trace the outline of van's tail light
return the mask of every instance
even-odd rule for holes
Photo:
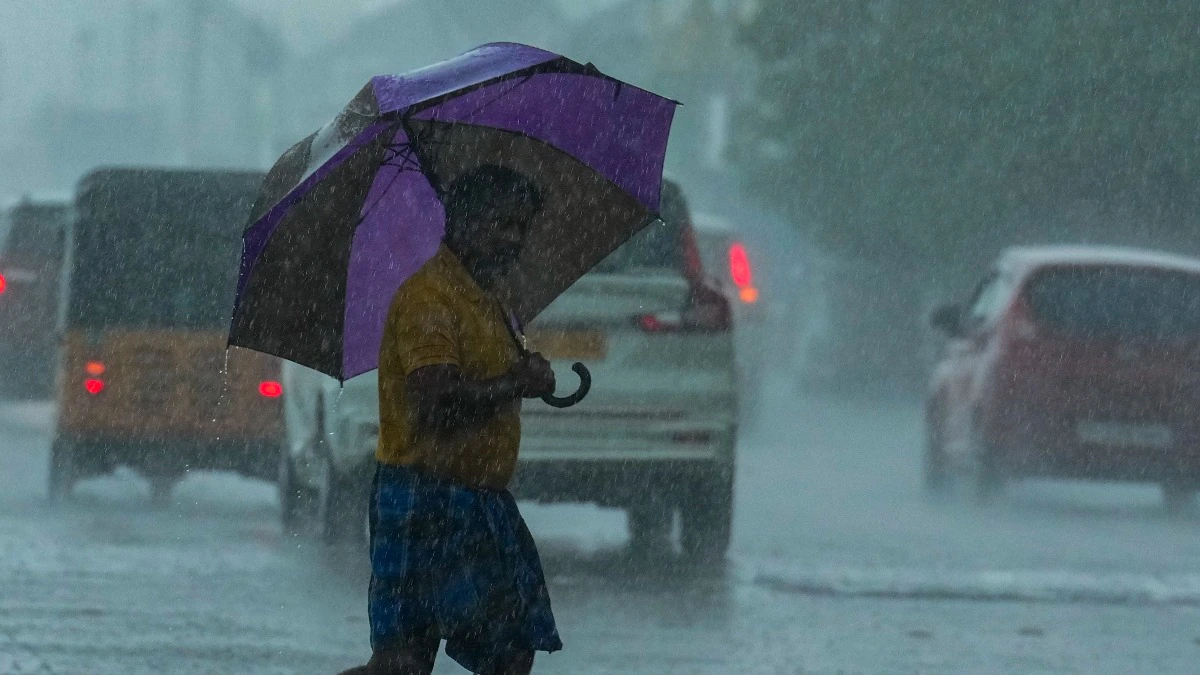
[[[731,326],[731,311],[728,300],[719,292],[706,285],[693,285],[688,306],[683,311],[642,314],[634,317],[635,324],[640,330],[650,333],[692,332],[717,332],[729,330]]]
[[[731,279],[738,290],[738,297],[743,303],[752,304],[758,301],[759,295],[758,289],[754,286],[753,274],[747,251],[743,243],[733,243],[729,249],[729,263]]]
[[[102,361],[93,360],[85,363],[84,370],[86,377],[83,381],[83,386],[86,392],[93,396],[99,395],[105,389],[106,383],[102,376],[108,371],[106,366]]]
[[[259,384],[258,390],[261,396],[268,398],[277,398],[281,396],[283,392],[283,388],[281,383],[277,381],[264,381]]]
[[[2,294],[6,291],[7,287],[7,281],[6,277],[2,274],[0,274],[0,294]]]

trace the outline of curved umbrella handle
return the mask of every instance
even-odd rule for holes
[[[542,400],[549,405],[556,408],[565,408],[573,406],[583,400],[590,390],[591,384],[591,376],[589,371],[585,365],[579,362],[575,362],[572,366],[572,370],[577,374],[580,380],[579,386],[576,392],[564,397],[559,397],[552,394],[548,394],[542,397]]]

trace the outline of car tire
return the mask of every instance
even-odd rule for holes
[[[724,560],[731,542],[733,515],[733,472],[714,471],[709,475],[693,480],[680,507],[680,541],[684,556],[693,561],[712,563]]]
[[[1177,515],[1183,513],[1192,507],[1195,501],[1196,490],[1193,486],[1169,482],[1161,484],[1161,489],[1164,506],[1168,514]]]
[[[283,532],[290,535],[300,534],[303,528],[305,517],[310,515],[316,502],[316,491],[299,483],[296,474],[294,462],[285,448],[280,451],[280,459],[278,463],[277,489],[280,505],[280,521]]]
[[[48,495],[51,503],[60,503],[68,501],[72,498],[74,488],[79,479],[79,471],[75,455],[76,451],[75,444],[61,437],[56,437],[51,446],[48,471]]]
[[[366,533],[363,524],[366,520],[368,497],[367,488],[364,481],[355,476],[342,475],[338,473],[329,457],[322,457],[321,479],[318,490],[318,520],[321,529],[322,539],[328,544],[347,544],[356,545],[365,543]]]

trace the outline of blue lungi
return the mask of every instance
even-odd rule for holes
[[[369,518],[372,573],[369,592],[369,611],[372,649],[412,639],[445,639],[447,655],[472,672],[482,672],[520,652],[561,650],[538,552],[509,491],[471,488],[418,469],[378,463],[372,491]]]

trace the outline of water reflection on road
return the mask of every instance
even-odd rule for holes
[[[542,554],[566,650],[538,658],[538,673],[643,673],[956,672],[1190,672],[1200,651],[1200,516],[1168,518],[1152,488],[1053,484],[1017,486],[991,509],[964,502],[929,503],[918,491],[919,408],[911,405],[830,405],[792,400],[781,425],[748,436],[740,455],[734,553],[725,568],[695,567],[675,557],[649,560],[627,551],[622,513],[585,506],[522,505]],[[367,658],[365,551],[325,547],[313,536],[290,537],[280,532],[274,487],[229,475],[197,474],[181,483],[169,507],[151,508],[146,484],[128,472],[85,482],[71,505],[47,507],[44,492],[48,434],[35,413],[9,410],[0,435],[0,673],[331,673]],[[437,673],[462,672],[443,658]]]

